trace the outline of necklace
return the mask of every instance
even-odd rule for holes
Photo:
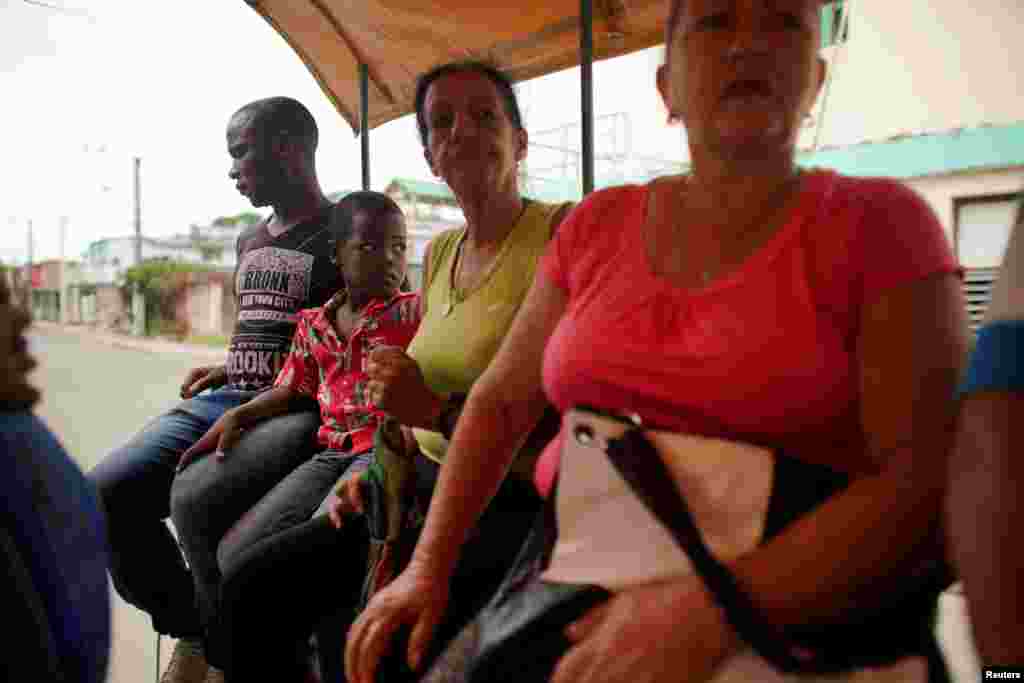
[[[491,260],[482,275],[473,286],[465,291],[460,292],[456,284],[458,278],[462,270],[463,260],[463,250],[469,231],[463,233],[459,240],[449,278],[449,283],[446,302],[442,312],[442,317],[448,317],[453,311],[456,305],[466,298],[478,287],[487,281],[497,266],[503,254],[509,245],[509,240],[516,227],[522,219],[531,200],[523,198],[522,207],[514,223],[512,229],[505,238],[498,252]]]

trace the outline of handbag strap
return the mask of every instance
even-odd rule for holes
[[[606,452],[611,463],[644,505],[670,533],[677,544],[687,555],[716,600],[724,609],[727,619],[736,632],[763,657],[780,670],[789,673],[816,669],[814,652],[791,644],[783,634],[760,616],[756,607],[728,568],[716,558],[706,546],[688,505],[675,486],[673,477],[655,449],[639,429],[631,429],[620,438],[610,440]]]

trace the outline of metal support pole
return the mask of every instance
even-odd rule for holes
[[[580,0],[580,53],[581,75],[581,124],[582,138],[581,145],[582,185],[583,195],[589,194],[594,188],[594,144],[593,89],[593,0]]]
[[[362,187],[365,191],[370,189],[370,159],[369,136],[369,80],[368,65],[360,64],[359,69],[360,91],[360,127],[362,170]]]

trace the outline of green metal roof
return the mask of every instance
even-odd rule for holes
[[[446,184],[408,178],[394,178],[388,186],[388,192],[395,188],[407,194],[417,195],[417,197],[454,202],[455,198],[453,194]]]
[[[827,167],[851,176],[882,176],[898,178],[910,178],[975,170],[1005,168],[1024,165],[1024,122],[1000,126],[986,126],[932,134],[917,135],[799,154],[798,161],[803,166]]]

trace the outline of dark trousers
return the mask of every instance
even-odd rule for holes
[[[365,576],[369,539],[365,520],[354,519],[340,530],[334,530],[325,516],[319,514],[309,521],[264,538],[222,564],[221,625],[229,658],[227,669],[228,681],[270,680],[303,682],[308,666],[308,641],[316,633],[324,683],[344,681],[342,659],[347,631],[355,614]],[[436,654],[489,600],[515,558],[532,525],[540,503],[531,486],[522,480],[508,479],[482,517],[464,549],[451,584],[449,611],[439,628],[427,659]],[[438,466],[421,456],[417,460],[417,489],[428,498],[436,482]],[[390,682],[413,678],[396,654],[386,662]]]
[[[357,462],[364,464],[373,456],[371,451],[352,457],[338,451],[326,450],[300,465],[267,493],[240,518],[221,539],[213,556],[207,555],[204,560],[213,560],[215,565],[207,576],[209,583],[199,591],[206,594],[210,602],[207,613],[208,659],[216,666],[230,668],[233,630],[244,629],[248,626],[229,615],[226,624],[219,611],[221,574],[235,573],[235,568],[250,562],[250,558],[267,556],[259,562],[278,563],[278,553],[293,552],[292,546],[305,544],[301,540],[306,532],[305,528],[292,534],[286,533],[316,517],[322,518],[321,524],[310,527],[315,538],[310,542],[315,549],[321,547],[316,539],[321,535],[334,542],[336,534],[329,524],[325,525],[327,506],[339,481],[351,465]],[[307,666],[308,658],[303,656],[303,647],[297,646],[294,657],[285,657],[288,666]],[[352,523],[361,527],[357,519]],[[245,643],[247,650],[253,645]]]
[[[150,422],[145,428],[101,461],[88,475],[96,487],[105,517],[111,553],[111,573],[116,589],[125,600],[150,614],[156,631],[177,637],[200,637],[203,632],[193,580],[177,542],[164,520],[171,514],[171,493],[179,457],[226,411],[250,400],[252,393],[220,389],[186,401]],[[312,437],[320,417],[313,411],[273,419],[250,431],[224,461],[206,457],[185,470],[176,488],[183,492],[191,482],[204,490],[195,498],[207,501],[205,508],[192,515],[199,528],[177,528],[181,537],[220,536],[239,516],[297,464],[311,455]]]

